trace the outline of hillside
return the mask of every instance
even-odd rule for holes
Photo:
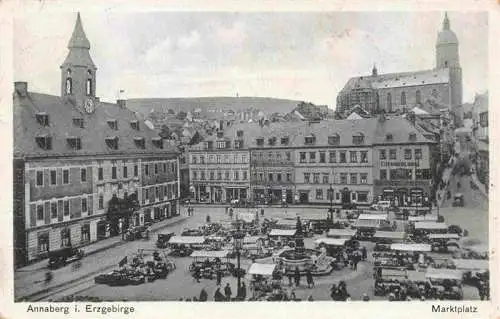
[[[186,111],[193,111],[198,108],[202,109],[205,112],[209,112],[209,110],[232,110],[236,112],[252,108],[260,110],[267,114],[276,113],[288,113],[295,109],[300,101],[273,98],[251,97],[201,97],[197,98],[160,98],[138,99],[127,99],[127,108],[139,113],[146,114],[153,110],[156,112],[166,112],[170,109],[174,110],[176,113],[181,110]]]

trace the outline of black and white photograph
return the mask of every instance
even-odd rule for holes
[[[47,10],[41,8],[18,11],[13,18],[12,155],[13,303],[29,303],[35,313],[39,302],[271,302],[415,302],[490,301],[490,191],[488,50],[489,16],[487,11],[434,10],[424,11],[192,11]]]

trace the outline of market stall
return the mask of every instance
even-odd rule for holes
[[[276,264],[252,263],[247,272],[250,277],[250,289],[252,292],[252,300],[275,300],[282,296],[281,285],[281,281],[279,278]]]

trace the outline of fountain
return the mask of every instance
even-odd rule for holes
[[[301,274],[305,274],[307,269],[310,269],[312,274],[315,276],[326,275],[330,273],[333,269],[331,265],[333,258],[325,255],[326,253],[318,250],[305,248],[303,245],[303,241],[301,238],[297,238],[295,248],[285,248],[275,254],[273,259],[277,263],[282,265],[288,271],[294,272],[297,267]]]

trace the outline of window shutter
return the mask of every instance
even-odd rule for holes
[[[32,227],[36,226],[36,205],[34,204],[30,204],[30,226]]]
[[[57,168],[56,171],[57,177],[56,175],[57,185],[62,185],[62,170],[61,168]]]
[[[58,203],[58,221],[63,221],[63,217],[64,211],[63,211],[64,209],[63,200],[59,200]]]
[[[50,224],[51,214],[50,201],[49,203],[48,201],[44,203],[44,221],[46,225]]]

